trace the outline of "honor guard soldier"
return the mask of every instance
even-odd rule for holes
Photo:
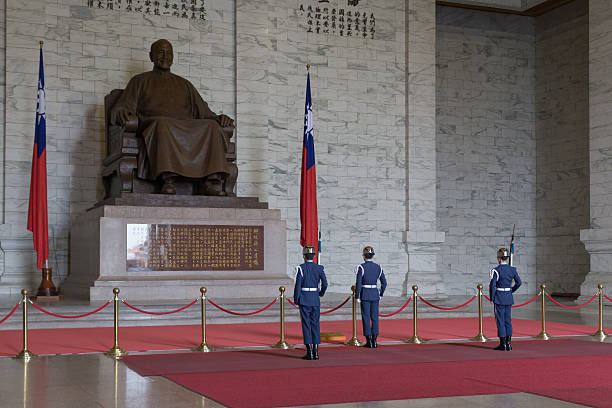
[[[511,315],[511,307],[514,302],[513,297],[513,293],[520,287],[522,283],[515,267],[508,265],[509,251],[505,248],[500,248],[497,253],[498,266],[490,271],[490,279],[489,292],[490,298],[494,305],[495,315],[498,335],[501,343],[493,349],[498,350],[512,350],[511,343],[512,330]],[[511,284],[514,280],[514,285]]]
[[[356,287],[355,296],[358,302],[360,302],[363,328],[363,332],[366,338],[366,342],[365,347],[372,348],[377,348],[377,336],[379,333],[379,301],[386,289],[387,283],[383,270],[380,265],[376,264],[372,260],[375,254],[374,249],[370,246],[366,246],[363,250],[363,254],[364,263],[356,266],[354,270],[356,274]],[[379,291],[377,284],[378,280],[382,283]]]
[[[303,336],[307,352],[302,358],[306,360],[319,360],[318,347],[320,343],[320,297],[323,297],[328,285],[324,271],[324,267],[313,262],[316,252],[314,247],[310,245],[303,246],[303,253],[304,263],[296,267],[296,278],[294,290],[294,301],[299,306]]]

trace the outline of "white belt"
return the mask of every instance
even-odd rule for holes
[[[367,288],[371,289],[373,288],[377,288],[377,285],[362,285],[363,288]]]
[[[496,288],[496,291],[511,291],[511,288]]]
[[[318,291],[318,288],[308,288],[304,287],[300,289],[303,291]]]

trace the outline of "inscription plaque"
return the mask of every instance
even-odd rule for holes
[[[185,271],[208,270],[264,270],[264,226],[208,225],[161,224],[127,224],[127,271]]]

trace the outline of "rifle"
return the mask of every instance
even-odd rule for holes
[[[509,263],[510,266],[514,266],[514,255],[515,235],[515,224],[513,224],[513,229],[512,233],[510,246]]]

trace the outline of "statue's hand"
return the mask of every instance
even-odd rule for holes
[[[129,120],[133,115],[128,109],[122,107],[118,107],[111,110],[111,124],[116,125],[124,126]]]
[[[217,120],[221,127],[229,127],[227,126],[233,127],[234,125],[234,121],[228,116],[224,114],[222,114],[218,116]]]

